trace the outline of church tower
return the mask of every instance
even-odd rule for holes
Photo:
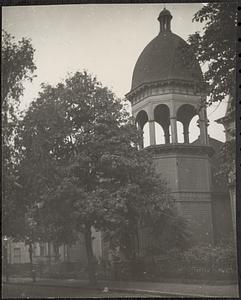
[[[205,93],[202,89],[202,71],[194,55],[190,51],[186,42],[180,37],[171,31],[172,14],[164,8],[158,18],[160,25],[160,32],[143,50],[136,63],[133,73],[131,90],[126,96],[131,103],[133,115],[139,128],[143,129],[145,124],[149,123],[149,131],[150,145],[148,149],[153,157],[154,164],[157,170],[167,181],[180,213],[187,219],[193,232],[193,237],[200,243],[213,244],[213,233],[211,187],[210,157],[213,153],[213,149],[209,144],[209,138],[207,132],[208,123],[205,105]],[[190,122],[194,116],[198,116],[198,125],[200,132],[198,140],[191,144],[189,138]],[[165,141],[161,144],[157,144],[157,125],[162,127]],[[182,143],[178,135],[177,122],[181,122],[183,129]],[[188,49],[188,62],[184,54]]]

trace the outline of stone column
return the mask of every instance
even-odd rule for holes
[[[149,122],[149,134],[150,142],[150,146],[155,145],[156,145],[155,128],[155,123],[154,112],[153,105],[150,103],[149,102],[147,109],[148,118]]]
[[[187,143],[188,145],[189,141],[189,130],[188,132],[189,124],[188,123],[184,123],[183,126],[184,143]]]
[[[177,135],[177,124],[176,115],[175,117],[173,116],[174,117],[170,117],[171,128],[172,142],[174,144],[178,142]]]
[[[144,143],[143,139],[144,139],[143,133],[143,129],[138,122],[136,123],[137,127],[138,130],[142,130],[142,139],[139,146],[141,150],[142,149],[144,148]]]
[[[206,115],[206,111],[204,107],[199,113],[199,118],[198,122],[200,130],[200,142],[203,144],[209,144],[208,137],[207,129],[208,121]]]
[[[150,145],[156,145],[155,129],[155,122],[154,120],[150,120],[149,123],[149,131],[150,141]]]
[[[170,138],[169,129],[169,125],[165,127],[163,126],[164,133],[165,143],[166,144],[170,144]]]

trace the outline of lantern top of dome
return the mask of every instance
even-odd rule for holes
[[[182,80],[192,82],[202,82],[202,72],[199,64],[194,54],[189,52],[189,63],[185,62],[184,55],[187,51],[188,45],[181,37],[171,32],[171,23],[172,15],[165,7],[159,15],[158,20],[160,23],[160,33],[144,48],[137,61],[133,71],[131,91],[139,87],[144,84],[168,80]]]

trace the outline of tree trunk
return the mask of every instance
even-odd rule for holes
[[[140,254],[140,241],[138,229],[137,227],[136,231],[136,235],[135,233],[136,239],[136,243],[137,241],[136,248],[137,256],[141,255]],[[135,245],[134,246],[135,248]]]
[[[58,262],[59,260],[59,247],[57,243],[55,243],[53,244],[54,252],[54,258],[55,262]]]
[[[49,270],[51,273],[51,246],[50,242],[47,242],[48,260],[49,266]]]
[[[33,262],[33,245],[31,241],[29,244],[29,250],[30,266],[31,276],[34,283],[36,280],[36,270],[34,269]]]
[[[33,261],[32,257],[33,251],[32,244],[30,241],[29,246],[29,252],[30,266],[30,267],[32,271]]]
[[[88,265],[88,270],[89,282],[92,286],[93,285],[97,283],[95,272],[95,264],[93,252],[92,243],[91,226],[87,224],[86,226],[85,224],[85,233],[84,233],[86,249]]]

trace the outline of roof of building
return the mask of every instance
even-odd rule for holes
[[[171,18],[172,18],[170,12],[164,9],[160,14],[158,18],[160,25],[160,32],[144,49],[138,59],[134,68],[131,91],[144,84],[154,82],[169,80],[178,80],[194,82],[202,82],[202,72],[200,66],[193,53],[188,50],[188,61],[183,54],[187,53],[188,45],[181,37],[171,32],[170,26]],[[169,18],[165,19],[168,14]]]

